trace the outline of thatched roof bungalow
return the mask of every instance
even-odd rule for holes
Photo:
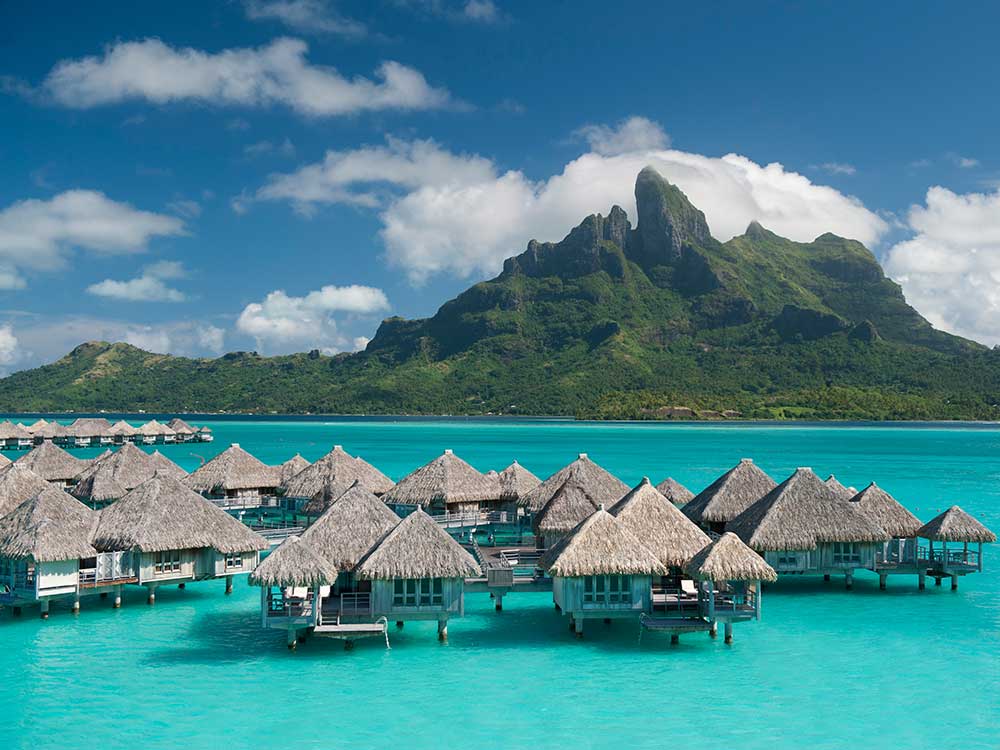
[[[979,521],[958,506],[954,505],[917,530],[918,537],[934,541],[966,543],[992,543],[996,541],[996,535]]]
[[[278,473],[275,468],[266,465],[234,443],[230,447],[207,462],[184,479],[185,484],[190,488],[208,497],[241,498],[256,498],[266,495],[273,495],[278,485]]]
[[[710,538],[644,477],[642,481],[610,509],[610,513],[616,518],[621,526],[639,538],[648,549],[654,553],[663,565],[669,568],[679,568],[686,564],[694,555],[711,542]]]
[[[830,474],[824,482],[831,489],[842,499],[849,500],[857,494],[856,488],[844,486],[833,474]]]
[[[863,490],[852,495],[849,500],[868,520],[882,529],[886,534],[895,539],[916,538],[922,525],[920,520],[887,492],[873,482]]]
[[[23,465],[14,462],[0,469],[0,516],[5,515],[26,500],[51,486],[48,482]]]
[[[753,463],[752,459],[744,458],[734,467],[726,472],[684,505],[683,511],[691,520],[703,528],[720,533],[728,523],[769,492],[776,486],[774,480]]]
[[[677,481],[669,476],[660,483],[655,488],[669,501],[675,506],[679,508],[685,506],[690,500],[694,498],[694,493]]]
[[[33,442],[33,436],[24,426],[14,423],[9,420],[5,420],[0,425],[0,448],[13,449],[21,449],[30,447]]]
[[[536,545],[540,548],[550,548],[567,535],[581,522],[592,515],[596,510],[604,505],[601,499],[606,493],[595,491],[583,481],[581,474],[570,474],[560,487],[553,493],[544,507],[535,514],[532,520],[532,528],[536,538]]]
[[[602,503],[609,507],[618,501],[630,488],[626,484],[589,458],[586,453],[580,453],[578,458],[558,471],[519,499],[519,503],[531,513],[537,513],[543,508],[568,480],[572,479],[578,484],[587,487],[590,494],[598,504]]]
[[[284,486],[286,482],[310,465],[310,462],[299,454],[297,452],[293,457],[282,463],[277,466],[279,482],[280,486]]]
[[[32,430],[33,440],[36,445],[49,441],[60,440],[66,436],[66,427],[60,423],[53,421],[43,424]],[[45,420],[38,420],[43,422]]]
[[[70,493],[76,498],[93,503],[103,503],[116,500],[154,476],[158,468],[152,457],[133,444],[127,442],[115,452],[84,470],[76,479],[76,483]]]
[[[106,418],[78,418],[65,428],[63,439],[66,443],[78,447],[87,447],[93,444],[102,443],[110,444],[114,438],[109,432],[111,424]]]
[[[198,434],[197,430],[179,417],[175,417],[167,422],[166,426],[174,432],[176,442],[187,442],[196,439]]]
[[[449,449],[432,461],[408,474],[381,497],[386,503],[394,505],[413,505],[448,512],[464,512],[477,511],[483,503],[495,503],[498,499],[499,483],[488,479],[481,473],[456,455]]]
[[[685,572],[695,580],[706,580],[716,582],[750,581],[774,582],[777,578],[777,573],[760,555],[748,546],[734,532],[726,532],[694,555],[685,566]]]
[[[158,474],[181,480],[188,476],[188,472],[167,457],[158,450],[154,450],[154,452],[149,456]]]
[[[15,463],[32,470],[36,474],[51,483],[64,487],[70,486],[78,475],[89,466],[89,462],[75,457],[70,454],[50,441],[44,441],[22,456],[17,459]]]
[[[376,495],[380,495],[392,488],[394,482],[375,467],[359,458],[350,455],[339,445],[335,445],[332,450],[282,483],[283,494],[288,498],[307,499],[315,497],[318,493],[325,492],[339,496],[356,481],[360,481],[364,486]]]
[[[512,503],[520,505],[522,498],[541,484],[541,479],[520,464],[515,460],[498,474],[500,486],[500,501],[506,503]]]
[[[333,584],[337,580],[338,570],[308,542],[301,538],[292,536],[286,539],[261,562],[250,574],[249,581],[252,585],[266,587],[309,587],[317,590],[320,586]]]
[[[400,518],[377,497],[361,484],[357,479],[352,486],[345,492],[303,533],[302,538],[339,570],[347,572],[353,571],[365,554],[400,522]]]

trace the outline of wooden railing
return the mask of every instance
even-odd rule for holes
[[[929,563],[939,563],[947,565],[964,565],[974,567],[979,567],[979,551],[972,549],[941,549],[937,548],[932,550],[925,546],[919,546],[917,556],[918,564]]]
[[[267,598],[267,617],[276,617],[304,618],[314,616],[314,600],[312,592],[306,598],[294,597],[286,597],[282,594],[271,592]]]

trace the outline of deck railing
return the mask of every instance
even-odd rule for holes
[[[925,546],[919,546],[917,560],[919,564],[930,563],[937,563],[947,565],[963,565],[973,567],[979,567],[979,551],[972,549],[944,549],[936,548],[932,550]]]
[[[303,618],[312,616],[314,612],[314,601],[312,591],[305,598],[287,596],[280,593],[270,592],[267,598],[267,617],[276,617]]]
[[[99,553],[96,558],[92,558],[93,566],[79,568],[79,586],[109,585],[117,581],[131,580],[137,577],[132,553],[127,551]]]
[[[347,615],[366,614],[371,612],[371,596],[370,592],[347,592],[339,595],[338,612],[342,615]]]
[[[224,510],[246,509],[269,508],[275,508],[279,507],[279,498],[275,495],[259,495],[255,496],[233,497],[211,497],[207,498],[211,503]]]

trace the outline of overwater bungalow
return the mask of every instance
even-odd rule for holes
[[[16,460],[17,464],[29,469],[47,481],[61,487],[70,487],[77,476],[88,467],[90,462],[74,457],[67,452],[50,441],[46,440]]]
[[[852,494],[848,501],[871,522],[883,530],[891,538],[877,550],[874,569],[880,575],[880,588],[886,588],[887,575],[891,573],[917,574],[917,536],[922,524],[920,520],[887,492],[873,482],[863,490]]]
[[[9,420],[0,423],[0,449],[16,450],[30,448],[33,443],[33,436],[23,425],[13,423]]]
[[[76,498],[94,506],[102,505],[120,498],[154,476],[158,469],[157,462],[148,454],[133,444],[127,443],[104,459],[91,465],[78,476],[70,492]]]
[[[928,540],[928,548],[918,550],[918,558],[922,568],[926,561],[927,574],[935,578],[936,585],[940,585],[942,577],[951,577],[951,590],[957,590],[959,576],[982,570],[982,544],[996,542],[996,535],[976,519],[956,505],[928,522],[917,531],[917,537]],[[924,587],[923,573],[921,574],[920,587]],[[974,551],[969,548],[970,543],[978,546]]]
[[[147,587],[149,602],[154,603],[157,586],[224,577],[226,581],[226,592],[230,594],[234,575],[248,574],[258,564],[260,551],[268,548],[268,542],[243,524],[177,480],[158,474],[100,512],[92,543],[98,551],[130,551],[134,554],[137,583]]]
[[[198,429],[198,437],[200,441],[205,442],[212,442],[214,439],[211,428],[203,426]]]
[[[535,544],[538,549],[552,548],[559,540],[567,536],[583,521],[604,505],[600,499],[600,494],[584,483],[584,477],[578,474],[571,474],[551,496],[548,501],[532,518],[532,529],[536,538]]]
[[[521,503],[522,498],[526,498],[527,494],[541,485],[541,479],[527,469],[522,466],[515,460],[498,474],[500,489],[499,499],[500,509],[515,512]]]
[[[282,463],[277,466],[279,482],[279,487],[284,487],[289,480],[304,469],[310,466],[310,462],[299,454],[297,452],[293,457]]]
[[[189,442],[197,439],[198,435],[197,429],[193,427],[183,420],[176,417],[167,422],[166,426],[174,432],[176,442]]]
[[[130,560],[119,554],[101,554],[89,542],[97,517],[96,513],[57,487],[48,486],[0,518],[0,601],[13,607],[16,615],[24,604],[40,603],[42,619],[48,618],[50,600],[62,598],[72,599],[72,610],[79,611],[81,594],[115,588],[120,597],[120,586],[135,579]]]
[[[66,427],[58,422],[44,422],[44,420],[38,420],[45,423],[32,430],[33,443],[37,446],[45,442],[60,441],[66,436]]]
[[[150,457],[158,473],[162,476],[168,476],[180,480],[184,479],[188,476],[188,472],[167,457],[158,450],[154,450]]]
[[[173,430],[153,419],[137,428],[137,441],[147,444],[164,443],[174,443],[176,436]]]
[[[695,555],[685,566],[685,572],[695,580],[703,583],[697,587],[699,608],[711,625],[710,633],[715,633],[717,621],[723,621],[725,643],[732,643],[734,622],[760,619],[761,582],[771,582],[777,580],[777,573],[763,558],[742,542],[736,534],[727,532]]]
[[[24,466],[15,462],[0,468],[0,517],[10,512],[23,502],[38,494],[51,486],[48,482]]]
[[[857,494],[856,488],[844,486],[832,473],[823,482],[834,491],[837,495],[843,499],[850,499]]]
[[[183,480],[188,487],[210,499],[225,500],[230,505],[241,505],[247,507],[258,507],[265,504],[265,498],[273,498],[278,484],[278,473],[276,469],[263,463],[243,449],[236,442],[189,475]]]
[[[67,446],[81,448],[99,444],[108,445],[112,444],[114,438],[109,432],[111,425],[105,418],[78,418],[65,428],[64,434],[58,439]]]
[[[282,494],[296,504],[312,499],[322,493],[334,499],[348,489],[355,481],[359,481],[370,491],[377,495],[382,495],[393,487],[393,482],[379,470],[364,460],[350,455],[339,445],[335,445],[332,450],[291,477],[281,483]]]
[[[774,480],[753,463],[752,459],[744,458],[734,467],[726,472],[684,505],[683,512],[693,521],[704,529],[717,533],[722,533],[728,523],[769,492],[776,486]]]
[[[528,514],[537,514],[570,478],[578,484],[586,487],[594,502],[610,507],[625,495],[631,489],[626,484],[589,458],[586,453],[580,453],[578,458],[549,477],[518,500]]]
[[[656,486],[656,489],[669,501],[676,507],[683,507],[694,498],[694,494],[686,487],[672,478],[668,477]]]
[[[592,513],[543,555],[540,565],[552,577],[553,599],[559,609],[569,615],[571,627],[582,638],[585,619],[637,618],[652,609],[652,580],[667,575],[668,569],[640,539],[601,507]]]
[[[108,429],[108,433],[111,437],[114,444],[120,445],[129,442],[134,442],[139,434],[139,430],[124,420],[119,420]]]
[[[477,470],[448,449],[444,453],[427,464],[418,468],[403,478],[382,496],[383,501],[392,506],[418,506],[436,513],[461,514],[477,514],[481,507],[494,506],[499,498],[499,482],[490,480]]]
[[[28,432],[33,434],[42,428],[49,424],[44,418],[40,418],[33,423],[29,425],[25,425],[25,428]]]
[[[866,517],[856,505],[842,499],[809,468],[799,468],[787,479],[749,507],[727,525],[727,530],[735,532],[745,543],[762,555],[778,574],[822,574],[826,576],[838,571],[844,574],[847,587],[851,587],[855,569],[874,569],[878,550],[892,539],[890,535]]]

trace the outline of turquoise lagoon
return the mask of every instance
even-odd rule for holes
[[[914,578],[891,578],[884,593],[872,575],[861,575],[852,592],[814,579],[782,581],[765,591],[762,623],[737,625],[733,646],[696,634],[671,648],[668,637],[647,634],[639,645],[636,625],[590,626],[583,641],[574,640],[546,594],[512,594],[498,615],[486,595],[467,596],[467,616],[450,624],[448,645],[437,644],[433,624],[409,623],[403,631],[391,630],[391,651],[372,638],[348,653],[339,642],[313,638],[292,654],[285,649],[283,633],[260,629],[258,591],[242,580],[227,598],[219,581],[160,591],[155,608],[145,605],[143,592],[133,589],[118,612],[106,600],[86,599],[79,618],[61,604],[44,624],[28,609],[20,620],[0,613],[0,744],[11,749],[86,746],[142,748],[424,748],[453,747],[704,748],[995,748],[1000,746],[1000,549],[987,547],[984,573],[963,578],[957,593],[944,586],[919,592]],[[1000,529],[1000,432],[993,426],[662,425],[549,421],[372,420],[210,420],[216,443],[165,447],[166,454],[189,469],[234,441],[272,464],[299,452],[313,460],[338,442],[397,478],[449,447],[481,470],[502,468],[514,457],[543,478],[583,451],[628,482],[671,475],[696,491],[743,456],[752,457],[779,481],[799,465],[859,487],[874,479],[926,520],[956,502],[995,530]]]

